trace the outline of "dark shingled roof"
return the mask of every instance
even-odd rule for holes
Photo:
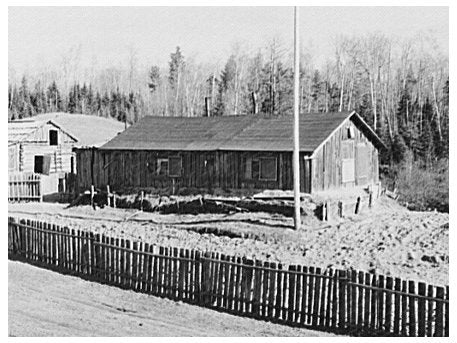
[[[260,114],[254,115],[211,117],[162,117],[146,116],[137,123],[126,130],[101,147],[102,150],[157,150],[202,151],[222,150],[237,151],[293,151],[293,116],[288,115],[280,116],[268,116]],[[375,142],[375,146],[382,146],[382,142],[355,112],[340,112],[338,113],[308,113],[300,115],[300,150],[306,152],[312,152],[340,125],[348,118],[356,117],[357,126],[362,126],[366,135]]]

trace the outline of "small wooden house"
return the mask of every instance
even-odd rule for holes
[[[67,173],[76,173],[76,161],[73,147],[101,146],[124,129],[124,124],[113,120],[86,115],[59,113],[49,113],[40,115],[27,119],[11,121],[8,124],[8,167],[9,173],[30,173],[41,174],[43,194],[54,193],[63,188],[62,183]]]
[[[77,149],[78,183],[80,189],[87,189],[92,185],[103,187],[109,184],[112,190],[134,188],[178,189],[182,187],[204,189],[246,189],[257,190],[272,189],[291,190],[293,186],[292,156],[293,152],[293,116],[246,115],[242,116],[202,117],[146,117],[98,149]],[[346,113],[304,114],[300,115],[300,183],[302,192],[313,193],[338,188],[362,186],[378,182],[378,152],[383,146],[383,142],[355,111]]]

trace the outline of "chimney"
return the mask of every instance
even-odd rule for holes
[[[212,98],[208,97],[205,97],[205,113],[206,117],[210,117],[210,99]]]

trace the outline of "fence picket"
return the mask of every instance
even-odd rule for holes
[[[424,337],[426,333],[426,315],[425,302],[424,298],[419,298],[418,301],[418,336],[420,337]],[[426,295],[426,287],[425,283],[419,281],[418,286],[418,293],[421,297]]]
[[[282,278],[283,280],[282,264],[278,263],[277,284],[277,289],[275,305],[275,319],[278,320],[281,318],[282,310],[282,293],[283,285]]]
[[[409,281],[408,288],[409,293],[410,295],[408,301],[409,299],[409,336],[415,337],[416,335],[416,305],[415,307],[416,298],[414,297],[415,293],[415,282],[413,281]]]
[[[443,331],[444,327],[443,301],[442,303],[440,300],[436,301],[436,315],[435,330],[434,337],[442,337],[444,333]],[[444,288],[442,287],[436,287],[436,298],[439,299],[444,299]]]

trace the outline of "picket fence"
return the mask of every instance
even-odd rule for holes
[[[8,201],[42,201],[41,178],[39,174],[29,173],[9,173],[8,178]]]
[[[449,287],[441,287],[351,270],[337,270],[291,265],[286,269],[281,263],[265,262],[211,252],[165,247],[82,231],[43,222],[10,218],[8,222],[8,250],[10,258],[23,260],[52,269],[73,274],[103,283],[244,316],[290,325],[353,335],[408,336],[449,336]]]

